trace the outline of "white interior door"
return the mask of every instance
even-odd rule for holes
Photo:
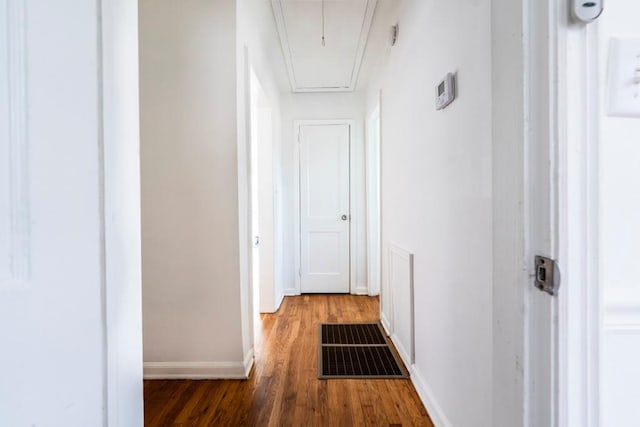
[[[302,293],[350,293],[350,185],[349,176],[350,124],[312,124],[299,126],[300,157],[300,241],[301,258],[300,272]]]
[[[566,15],[567,9],[559,6],[558,55],[561,60],[558,75],[560,99],[558,113],[559,144],[558,157],[558,204],[559,208],[557,239],[559,268],[562,274],[562,283],[559,290],[557,310],[557,380],[557,425],[573,427],[595,427],[601,425],[624,425],[601,423],[598,403],[600,351],[599,347],[600,297],[597,253],[599,220],[598,205],[599,135],[600,131],[598,82],[597,39],[599,22],[587,24],[577,22]]]
[[[595,104],[596,129],[593,133],[596,143],[593,151],[598,153],[597,174],[591,174],[599,191],[595,206],[590,212],[598,214],[597,239],[589,264],[597,266],[592,288],[602,293],[591,292],[592,299],[601,301],[592,310],[601,315],[595,327],[601,332],[600,340],[592,340],[599,344],[600,356],[591,370],[594,381],[584,383],[596,392],[586,404],[599,408],[600,426],[632,427],[640,424],[640,317],[640,265],[637,258],[640,253],[640,168],[640,84],[637,79],[640,62],[640,27],[637,20],[640,15],[640,2],[624,0],[607,0],[603,14],[596,24],[591,24],[591,40],[598,45],[590,49],[597,58],[588,70],[599,79],[593,87],[599,89],[599,98]],[[588,427],[599,425],[593,422]]]
[[[142,381],[142,330],[140,272],[140,197],[139,170],[137,4],[125,1],[95,2],[32,2],[0,0],[0,365],[2,369],[0,385],[0,426],[54,425],[75,426],[143,425]]]
[[[259,110],[258,104],[259,90],[257,80],[252,70],[250,73],[251,91],[250,95],[251,103],[251,130],[250,155],[250,190],[251,234],[253,241],[251,256],[251,278],[253,305],[254,309],[253,314],[254,330],[259,330],[259,325],[260,319],[259,315],[262,296],[261,281],[261,266],[260,235],[261,229],[260,225],[261,209],[260,198],[261,184],[260,177],[262,165],[259,160],[259,145],[261,141],[261,130],[258,122]]]
[[[598,273],[594,256],[597,237],[597,157],[598,113],[596,42],[596,24],[583,25],[569,16],[567,2],[543,1],[532,4],[533,23],[529,39],[536,41],[531,44],[530,94],[529,195],[529,255],[544,255],[557,260],[562,282],[554,297],[530,287],[528,311],[528,387],[527,418],[529,425],[600,426],[597,403],[599,346]]]
[[[277,299],[275,285],[275,269],[274,194],[275,190],[273,172],[273,116],[270,101],[252,68],[250,73],[251,83],[251,188],[253,253],[253,273],[254,303],[256,319],[259,320],[258,313],[274,313],[277,309]]]

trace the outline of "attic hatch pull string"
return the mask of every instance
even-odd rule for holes
[[[324,47],[326,46],[325,41],[325,0],[322,0],[321,4],[322,6],[322,47]]]

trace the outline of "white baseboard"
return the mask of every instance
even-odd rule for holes
[[[293,288],[283,289],[283,295],[286,296],[297,296],[301,294],[297,291],[298,290]]]
[[[352,295],[364,296],[368,296],[369,294],[368,287],[365,285],[357,285],[354,289],[352,293]]]
[[[285,297],[285,293],[283,291],[279,296],[276,301],[275,312],[279,312],[278,311],[280,308]]]
[[[254,355],[252,349],[247,355],[243,362],[144,362],[144,379],[247,379],[254,362]]]
[[[354,289],[351,293],[351,295],[365,296],[369,296],[368,289],[366,286],[358,286],[354,288]],[[283,293],[283,297],[286,296],[297,296],[302,295],[296,289],[290,288],[288,289],[284,289]]]
[[[423,376],[415,365],[412,365],[410,369],[410,378],[420,398],[425,406],[430,417],[435,427],[452,427],[452,423],[447,417],[442,409],[435,399],[433,393],[424,380]]]
[[[245,378],[248,378],[252,368],[253,367],[255,358],[254,357],[254,348],[252,347],[247,353],[246,357],[245,355],[244,366]]]
[[[385,314],[381,312],[380,315],[380,320],[383,327],[387,335],[387,336],[391,336],[392,331],[391,326],[391,325]]]
[[[410,355],[406,349],[402,344],[395,334],[394,334],[389,337],[400,355],[402,360],[407,367],[411,366],[413,362],[411,359]]]

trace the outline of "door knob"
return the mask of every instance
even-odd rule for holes
[[[348,218],[348,216],[346,215],[342,215],[341,219],[344,221],[346,221]]]

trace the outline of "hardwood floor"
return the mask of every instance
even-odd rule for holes
[[[262,327],[256,334],[256,356],[255,365],[247,381],[170,381],[154,380],[144,382],[145,414],[145,426],[401,426],[433,426],[410,380],[317,380],[318,324],[334,322],[369,322],[378,320],[378,298],[344,295],[307,295],[298,297],[286,297],[278,314],[261,315]]]

